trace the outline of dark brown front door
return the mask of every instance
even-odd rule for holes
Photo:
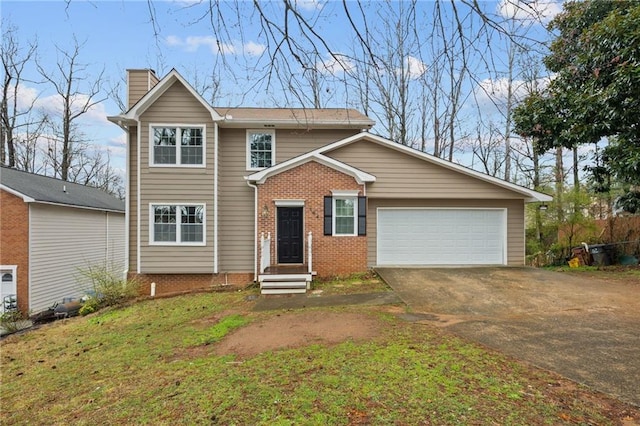
[[[303,207],[278,207],[277,212],[277,227],[278,243],[277,247],[278,253],[278,263],[303,263]]]

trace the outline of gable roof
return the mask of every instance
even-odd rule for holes
[[[180,75],[178,71],[174,68],[125,113],[115,116],[111,116],[107,117],[108,120],[117,124],[124,122],[134,122],[138,120],[141,114],[145,111],[175,83],[179,81],[204,108],[210,113],[213,121],[218,121],[223,119],[203,97]]]
[[[247,180],[263,183],[266,178],[313,159],[329,159],[338,164],[343,168],[349,168],[365,175],[372,176],[367,173],[325,155],[323,155],[331,151],[358,141],[367,140],[390,148],[459,173],[481,180],[523,195],[526,202],[549,202],[553,200],[551,196],[485,174],[455,163],[450,162],[407,146],[396,143],[388,139],[366,132],[360,133],[324,146],[315,150],[246,177]]]
[[[2,166],[0,166],[0,188],[23,199],[26,203],[39,203],[60,205],[81,208],[93,209],[105,211],[125,212],[125,202],[99,189],[75,183],[68,182],[58,179],[17,170]]]
[[[248,127],[252,126],[269,127],[320,128],[344,128],[367,129],[371,128],[375,122],[355,109],[341,108],[324,108],[318,109],[296,108],[243,108],[215,107],[216,111],[223,117],[220,127]]]
[[[367,182],[375,182],[376,177],[363,171],[358,169],[338,160],[326,156],[316,152],[312,155],[304,155],[298,156],[276,165],[262,170],[245,177],[246,180],[259,184],[263,184],[268,177],[281,173],[311,161],[315,161],[333,169],[354,177],[359,184]]]

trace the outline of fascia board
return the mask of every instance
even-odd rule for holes
[[[178,72],[178,71],[174,69],[162,79],[146,94],[122,117],[129,120],[139,121],[139,117],[174,83],[177,81],[181,83],[190,93],[195,98],[205,107],[210,114],[213,121],[219,121],[223,119],[202,97]]]
[[[1,189],[9,193],[22,199],[24,202],[29,203],[35,202],[37,201],[33,198],[28,196],[5,185],[0,184],[0,189]]]
[[[26,203],[31,203],[57,206],[90,210],[118,213],[124,214],[125,210],[118,210],[106,208],[102,208],[85,206],[73,204],[60,203],[38,200],[28,196],[5,185],[0,185],[0,189],[20,198]]]

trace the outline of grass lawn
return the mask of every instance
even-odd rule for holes
[[[326,309],[322,312],[365,315],[380,324],[376,337],[365,340],[349,340],[329,345],[314,341],[298,347],[267,351],[249,357],[216,353],[217,343],[244,327],[263,323],[285,312],[252,312],[254,290],[221,293],[205,293],[142,301],[127,307],[102,311],[88,316],[58,321],[28,332],[7,337],[0,342],[2,382],[0,389],[1,407],[0,424],[199,424],[278,425],[435,424],[439,425],[472,424],[528,425],[537,424],[627,424],[639,411],[555,376],[456,338],[434,327],[401,321],[389,307],[350,307]],[[363,290],[371,276],[352,280],[326,282],[321,286],[326,293]]]

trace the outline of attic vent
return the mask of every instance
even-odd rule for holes
[[[264,127],[267,128],[275,128],[275,125],[273,124],[264,124]]]

